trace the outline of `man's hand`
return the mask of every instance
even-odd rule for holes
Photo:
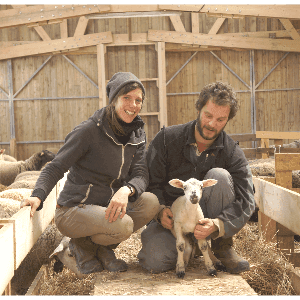
[[[172,217],[173,219],[173,216],[172,211],[168,208],[164,208],[160,214],[160,222],[163,227],[170,230],[173,228],[173,222],[174,224]]]
[[[109,222],[113,222],[116,221],[118,217],[123,218],[126,212],[126,210],[128,202],[128,197],[131,193],[130,189],[126,186],[123,186],[115,193],[110,202],[106,210],[105,219],[109,219]]]
[[[208,218],[204,218],[206,219],[199,220],[197,225],[196,226],[194,231],[194,235],[197,240],[202,239],[204,239],[212,233],[218,230],[218,227],[214,224],[212,220]]]
[[[31,197],[27,199],[24,199],[21,203],[20,208],[22,208],[26,206],[31,206],[31,210],[30,215],[32,218],[36,210],[40,205],[41,204],[41,200],[39,198],[35,197]]]

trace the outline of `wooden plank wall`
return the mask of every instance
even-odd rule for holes
[[[86,119],[99,107],[98,98],[83,99],[82,97],[98,95],[98,89],[85,78],[61,55],[54,55],[46,65],[22,91],[16,98],[59,97],[64,98],[59,100],[15,100],[16,141],[62,140],[77,124]],[[300,127],[299,91],[284,91],[262,92],[256,91],[257,130],[284,131],[298,131]],[[218,80],[230,83],[236,91],[246,91],[247,87],[237,78],[208,51],[200,51],[167,87],[167,93],[199,92],[205,84]],[[131,71],[141,78],[158,78],[157,55],[154,45],[136,45],[130,46],[106,47],[106,81],[117,71]],[[291,53],[257,89],[267,89],[299,87],[299,53]],[[218,33],[249,32],[284,29],[278,19],[248,17],[244,19],[226,19]],[[184,123],[196,117],[194,105],[197,95],[186,95],[182,96],[168,96],[168,117],[169,125]],[[250,51],[225,50],[213,51],[221,59],[246,83],[250,85]],[[32,74],[46,59],[50,55],[12,59],[14,94],[27,81]],[[241,92],[237,94],[240,100],[241,108],[235,119],[228,123],[226,130],[229,134],[242,133],[251,133],[251,119],[250,92]],[[128,19],[89,20],[85,34],[108,31],[114,34],[128,34]],[[255,51],[254,59],[256,84],[263,78],[284,54],[280,52]],[[175,30],[168,17],[156,17],[154,18],[131,18],[131,33],[146,33],[148,29]],[[68,54],[67,57],[73,62],[98,85],[98,80],[96,51],[91,54]],[[0,41],[37,41],[41,40],[36,31],[26,26],[0,29]],[[166,78],[167,82],[190,57],[194,52],[166,52]],[[144,81],[147,93],[147,98],[142,113],[158,111],[158,88],[155,80]],[[9,142],[10,136],[8,101],[0,101],[0,142]],[[50,144],[17,144],[18,159],[26,159],[35,152],[47,148],[59,148],[63,143],[54,143]],[[147,137],[149,143],[160,128],[157,116],[143,116],[146,126]],[[217,18],[199,14],[199,32],[208,33]],[[7,69],[7,61],[0,61],[0,87],[8,92]],[[60,24],[42,26],[52,39],[60,38]],[[181,18],[186,30],[191,32],[191,13],[183,12]],[[68,19],[68,36],[73,36],[79,18]],[[0,10],[11,9],[11,5],[0,5]],[[293,21],[295,28],[300,28],[299,21]],[[7,98],[0,91],[0,100]],[[9,154],[9,145],[2,145],[6,150]],[[250,143],[245,143],[244,147],[251,147]],[[71,100],[65,97],[80,97]]]

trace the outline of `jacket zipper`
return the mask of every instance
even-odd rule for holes
[[[112,186],[115,180],[119,179],[121,175],[122,168],[124,164],[125,159],[124,158],[124,152],[125,146],[122,144],[118,144],[105,130],[106,135],[112,139],[116,145],[122,146],[122,162],[119,172],[117,179],[113,179],[113,180],[110,184],[111,191],[112,193],[110,198],[108,202],[109,203],[114,194],[114,192]]]
[[[93,186],[93,184],[89,184],[89,186],[87,190],[85,198],[79,203],[84,203],[87,199],[89,195],[91,187]]]
[[[112,193],[110,198],[108,202],[109,203],[114,194],[114,192],[112,186],[114,182],[120,178],[122,169],[125,162],[125,156],[124,158],[125,148],[127,144],[134,145],[138,145],[143,143],[146,141],[143,141],[139,143],[135,144],[131,143],[127,143],[125,146],[122,144],[117,143],[114,139],[115,138],[111,137],[105,130],[106,135],[112,139],[116,145],[122,146],[122,162],[117,179],[113,179],[113,180],[110,185],[110,186]]]

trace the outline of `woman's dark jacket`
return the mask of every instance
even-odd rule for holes
[[[65,172],[69,171],[65,185],[57,201],[59,205],[71,207],[81,204],[92,204],[106,207],[113,195],[119,188],[128,183],[134,187],[136,192],[132,197],[129,197],[129,201],[133,202],[144,192],[148,184],[149,178],[145,155],[146,137],[143,127],[133,131],[128,142],[124,145],[118,141],[110,127],[105,117],[105,107],[93,113],[94,115],[74,128],[66,137],[65,143],[51,162],[43,170],[35,186],[32,196],[36,196],[42,190],[45,196],[40,198],[45,198],[51,191],[57,182],[63,177]]]
[[[195,152],[194,147],[190,145],[196,143],[195,136],[195,128],[196,120],[187,123],[168,127],[161,130],[151,142],[147,151],[147,159],[149,171],[149,186],[147,191],[154,193],[158,198],[160,203],[167,206],[171,206],[174,201],[180,196],[184,195],[182,190],[171,186],[169,180],[178,178],[185,181],[192,177],[202,181],[209,170],[216,167],[226,169],[231,175],[233,180],[236,197],[235,201],[229,206],[224,209],[220,215],[215,217],[224,222],[225,237],[231,236],[238,232],[245,224],[251,216],[255,208],[254,194],[253,190],[252,175],[247,160],[241,148],[223,131],[209,148],[204,151],[194,160],[191,150]]]

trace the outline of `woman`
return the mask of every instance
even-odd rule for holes
[[[157,213],[159,206],[157,197],[153,194],[144,192],[148,184],[148,171],[145,158],[146,138],[143,121],[138,115],[141,109],[145,95],[145,88],[136,76],[128,72],[120,72],[113,75],[106,88],[109,105],[95,112],[94,115],[74,128],[67,136],[64,144],[57,154],[54,160],[46,166],[40,175],[30,198],[24,201],[22,206],[31,205],[31,216],[43,207],[43,202],[58,181],[69,170],[66,183],[58,198],[55,219],[56,226],[63,235],[70,237],[69,248],[76,261],[77,268],[82,273],[87,274],[105,269],[109,271],[125,271],[128,265],[122,260],[116,259],[113,249],[121,242],[129,238],[131,234],[149,222]]]

